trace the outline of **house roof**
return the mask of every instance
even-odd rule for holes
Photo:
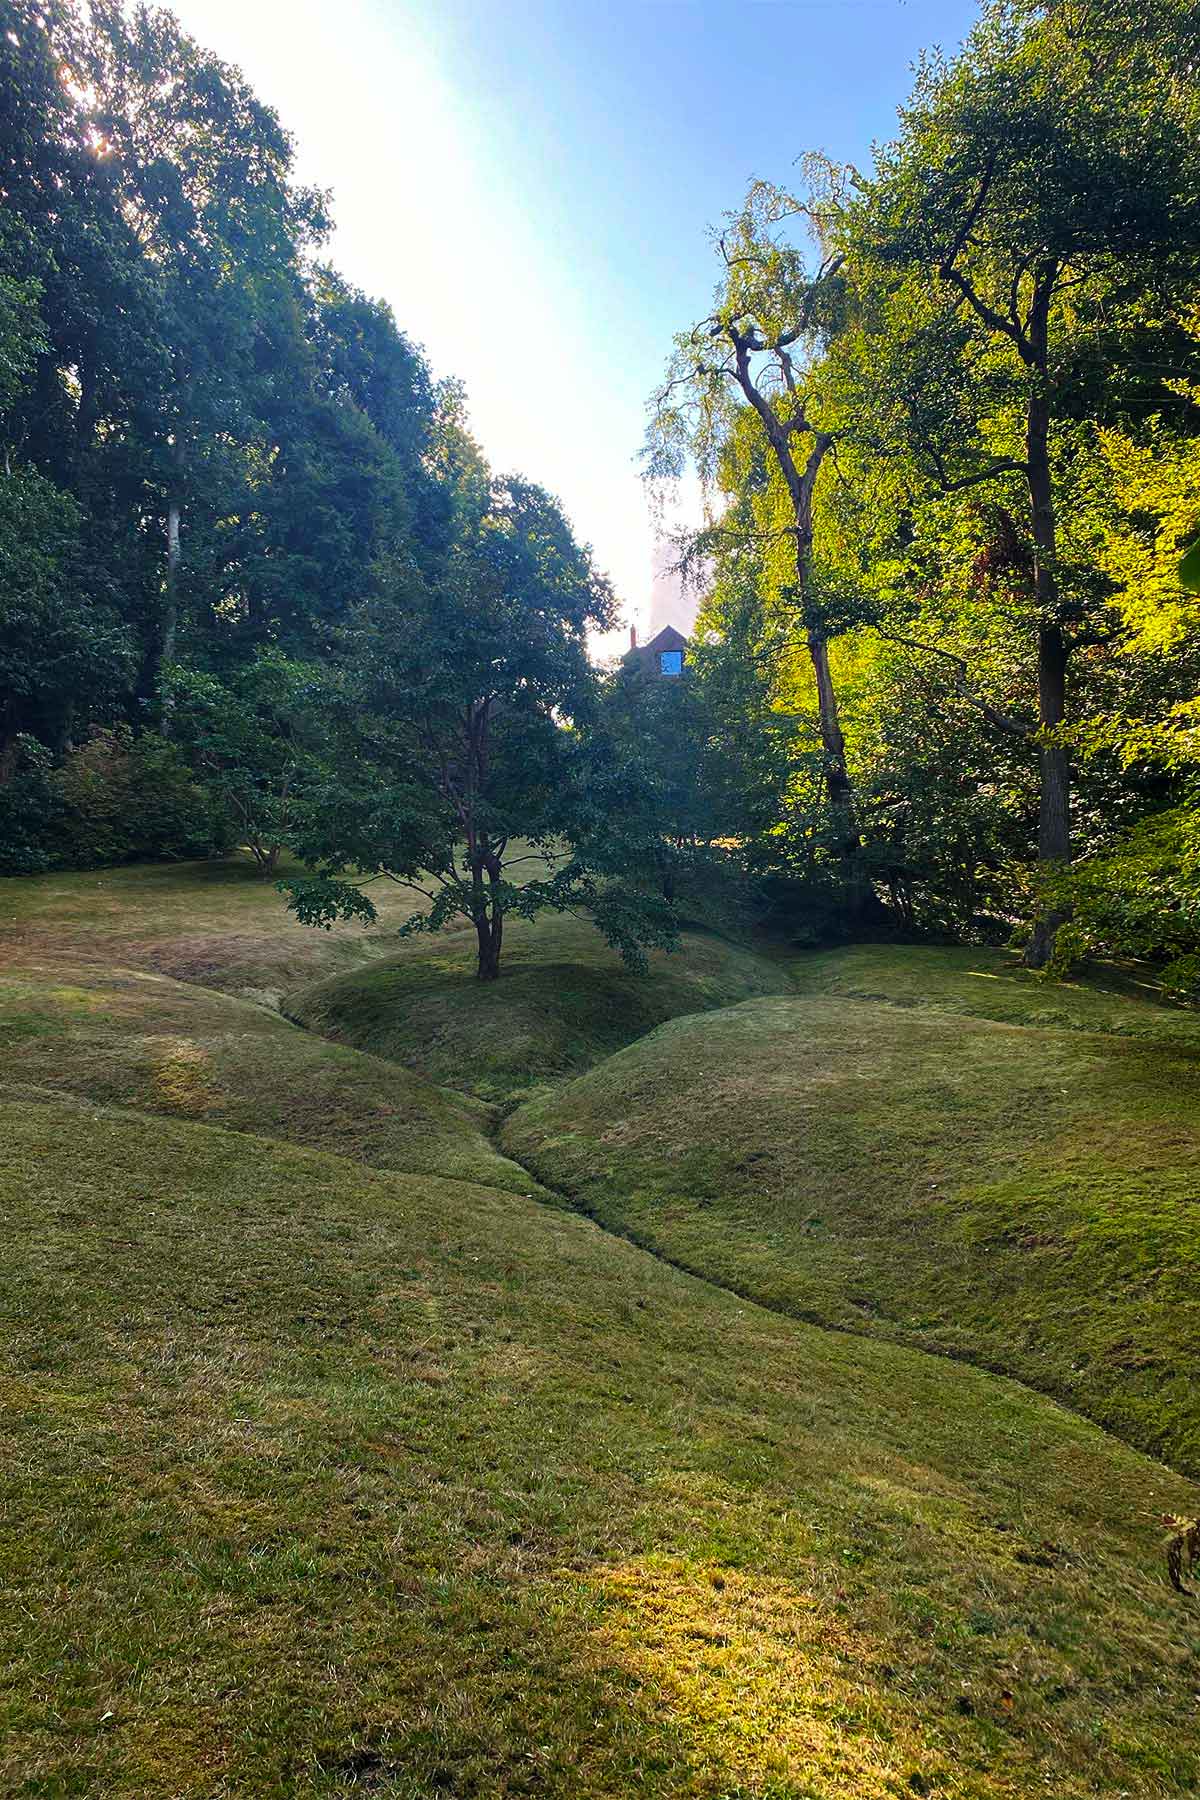
[[[686,651],[689,639],[672,625],[667,625],[644,645],[635,645],[625,653],[625,663],[640,665],[646,670],[658,670],[659,659],[664,653]]]
[[[667,651],[686,649],[688,642],[687,637],[671,625],[666,625],[656,636],[640,648],[657,654]]]

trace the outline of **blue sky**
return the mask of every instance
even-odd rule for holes
[[[338,227],[330,255],[349,278],[391,302],[400,325],[425,346],[436,372],[465,380],[475,429],[494,467],[519,470],[556,492],[616,585],[628,619],[647,626],[654,534],[635,467],[649,397],[677,332],[706,310],[715,275],[706,229],[737,203],[754,175],[785,181],[797,156],[812,148],[865,164],[873,141],[889,136],[922,46],[956,47],[977,11],[967,0],[623,0],[610,4],[539,0],[175,0],[184,27],[243,70],[296,136],[302,178],[333,188]]]

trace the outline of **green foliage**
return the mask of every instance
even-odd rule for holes
[[[675,926],[668,910],[607,856],[565,722],[584,718],[593,706],[595,682],[586,655],[586,631],[612,623],[613,597],[551,497],[527,482],[492,478],[453,416],[443,420],[439,449],[452,499],[447,540],[429,571],[394,565],[384,594],[356,614],[347,633],[334,714],[336,732],[330,776],[314,798],[297,847],[313,876],[290,879],[291,905],[300,918],[328,927],[336,918],[371,918],[374,905],[359,883],[382,876],[406,885],[428,900],[403,928],[409,933],[436,931],[465,918],[477,932],[479,978],[494,979],[499,972],[505,918],[590,907],[602,932],[636,963],[646,945],[671,941]],[[625,876],[619,895],[604,877]],[[535,871],[513,875],[514,867],[533,862]]]
[[[151,732],[135,738],[126,730],[98,730],[88,742],[71,752],[53,776],[53,790],[61,808],[54,829],[57,862],[70,866],[92,866],[165,857],[189,858],[223,846],[225,833],[208,794],[196,784],[178,746]]]
[[[1193,592],[1200,592],[1200,539],[1191,545],[1180,560],[1178,568],[1178,579],[1182,587]]]
[[[267,650],[223,680],[180,666],[166,674],[174,740],[183,748],[211,796],[265,872],[273,871],[283,850],[294,848],[307,800],[325,774],[321,670],[295,662],[280,653]]]

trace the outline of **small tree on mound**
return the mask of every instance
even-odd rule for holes
[[[464,918],[476,929],[479,979],[498,977],[506,917],[587,907],[608,940],[636,965],[649,945],[671,946],[677,937],[672,911],[631,869],[615,866],[588,800],[570,724],[593,705],[594,679],[586,653],[586,631],[614,622],[613,595],[548,494],[520,480],[492,480],[460,433],[448,442],[455,496],[449,548],[431,580],[406,567],[392,569],[386,597],[365,611],[351,634],[331,731],[334,777],[317,797],[298,847],[312,874],[285,884],[299,918],[328,928],[336,919],[376,917],[365,883],[383,877],[411,888],[429,902],[407,922],[404,932],[436,930]]]

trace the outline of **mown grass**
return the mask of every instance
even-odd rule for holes
[[[63,1098],[3,1107],[1,1185],[6,1607],[0,1612],[0,1790],[22,1796],[570,1796],[694,1796],[714,1800],[864,1800],[928,1793],[968,1800],[1193,1793],[1200,1776],[1194,1721],[1200,1666],[1192,1613],[1164,1583],[1156,1514],[1196,1508],[1195,1490],[1046,1400],[963,1366],[787,1321],[676,1272],[582,1220],[485,1187],[366,1171],[351,1161],[187,1121],[139,1116]]]
[[[373,1167],[441,1175],[530,1193],[530,1176],[496,1152],[489,1109],[469,1097],[441,1090],[405,1069],[325,1043],[262,1007],[152,972],[60,957],[9,961],[0,969],[0,1091],[35,1086],[142,1111],[224,1125],[344,1154]]]
[[[873,945],[865,944],[831,951],[796,953],[779,957],[797,990],[808,995],[883,1002],[941,1014],[966,1015],[1038,1028],[1098,1031],[1200,1052],[1200,1011],[1166,1003],[1149,964],[1095,965],[1068,979],[1052,978],[1023,969],[1017,952],[983,947]]]
[[[871,1800],[929,1792],[964,1800],[1190,1794],[1200,1782],[1193,1716],[1200,1666],[1191,1613],[1164,1581],[1159,1514],[1197,1511],[1197,1490],[1050,1402],[986,1373],[898,1346],[820,1331],[694,1280],[572,1214],[525,1198],[531,1183],[485,1141],[486,1108],[391,1064],[319,1041],[229,991],[284,1004],[293,983],[353,966],[386,978],[350,989],[349,1022],[407,1060],[502,1099],[589,1062],[661,1018],[786,989],[789,972],[702,934],[635,987],[585,922],[561,919],[512,933],[512,1038],[492,995],[469,977],[465,940],[387,942],[407,899],[375,934],[309,934],[289,920],[276,893],[235,864],[5,883],[1,1004],[0,1506],[7,1604],[0,1612],[0,1792],[41,1797],[394,1796],[686,1796],[701,1800]],[[787,1048],[752,1051],[737,1022],[804,1005],[825,1009],[832,1056],[855,1016],[873,1012],[954,1043],[954,1072],[914,1137],[924,1155],[964,1118],[944,1097],[1017,1069],[962,1035],[1066,1038],[849,1001],[801,1002],[775,996],[677,1021],[560,1091],[564,1102],[673,1038],[693,1045],[694,1069],[664,1067],[658,1105],[696,1113],[715,1142],[752,1083],[792,1093]],[[842,1108],[858,1161],[874,1154],[873,1081],[903,1095],[925,1053],[912,1038],[881,1059],[868,1043],[858,1103]],[[638,1088],[604,1131],[632,1146],[650,1094]],[[1146,1060],[1146,1121],[1171,1056],[1120,1043],[1116,1053]],[[1162,1325],[1186,1334],[1188,1294],[1157,1287]],[[557,1183],[578,1153],[566,1148],[547,1163]],[[1069,1037],[1085,1074],[1096,1039]],[[714,1058],[704,1026],[729,1030]]]
[[[301,924],[290,914],[273,878],[265,878],[246,853],[208,861],[64,872],[49,876],[0,879],[0,956],[28,957],[63,955],[109,961],[216,988],[275,1005],[286,991],[337,970],[350,968],[395,943],[395,929],[420,903],[410,891],[383,881],[370,886],[380,916],[377,926],[347,925],[328,933]]]
[[[327,979],[288,997],[287,1015],[323,1036],[401,1063],[431,1079],[507,1105],[530,1088],[556,1082],[599,1061],[671,1017],[788,989],[787,973],[745,947],[705,932],[685,932],[679,952],[652,955],[649,975],[631,974],[587,919],[560,915],[507,923],[501,980],[486,985],[476,981],[474,934],[467,930],[407,940],[399,953]]]
[[[768,999],[668,1025],[573,1083],[524,1107],[505,1125],[503,1147],[606,1224],[695,1270],[773,1307],[847,1330],[906,1342],[1020,1376],[1178,1466],[1200,1471],[1200,1389],[1194,1380],[1200,1305],[1200,1059],[1179,1050],[1129,1036],[1006,1024],[916,1005],[837,997]],[[872,952],[871,991],[887,982],[886,952]],[[1082,993],[1083,1007],[1141,1004]],[[911,952],[900,952],[896,986],[901,992]],[[828,960],[826,979],[836,992],[837,961]]]

